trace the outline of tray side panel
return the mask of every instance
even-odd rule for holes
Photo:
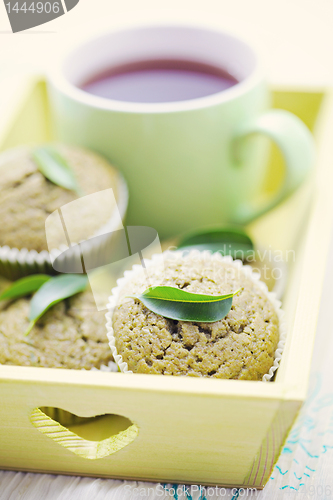
[[[306,390],[311,364],[318,315],[329,247],[333,217],[333,203],[332,190],[333,180],[332,157],[333,150],[331,138],[333,127],[333,93],[329,93],[326,97],[319,132],[317,165],[313,181],[314,193],[308,227],[301,252],[302,256],[301,264],[293,277],[298,283],[297,291],[294,283],[290,283],[286,296],[288,303],[293,304],[297,292],[297,302],[293,312],[287,307],[288,317],[294,316],[292,335],[288,335],[285,350],[277,376],[277,380],[281,382],[293,383]]]
[[[6,403],[0,406],[0,467],[27,470],[140,479],[171,482],[200,482],[204,484],[237,485],[243,483],[279,409],[281,401],[275,399],[257,398],[221,397],[217,395],[189,394],[185,397],[181,394],[143,389],[120,389],[112,386],[112,376],[110,373],[110,387],[73,386],[70,382],[64,385],[43,382],[3,381],[0,387],[0,399]],[[30,421],[30,416],[35,408],[43,406],[61,408],[83,417],[105,414],[117,414],[129,418],[139,429],[137,438],[130,444],[103,459],[89,460],[81,457],[70,451],[37,430]],[[299,403],[290,405],[288,419],[293,420]],[[255,479],[260,481],[263,475],[260,471]]]
[[[294,420],[295,414],[299,411],[301,404],[294,401],[282,401],[275,415],[271,425],[264,440],[261,445],[259,450],[252,464],[248,474],[244,481],[244,487],[250,487],[263,488],[270,476],[274,466],[280,454],[283,445]]]

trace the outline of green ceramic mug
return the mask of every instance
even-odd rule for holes
[[[111,32],[87,42],[67,52],[50,77],[50,98],[57,137],[61,140],[90,148],[104,155],[119,168],[128,183],[130,198],[127,222],[132,225],[146,225],[155,228],[161,237],[167,237],[200,227],[217,223],[246,223],[273,207],[297,188],[307,175],[314,161],[314,144],[310,132],[297,117],[286,111],[269,109],[270,99],[268,88],[256,53],[244,42],[225,33],[196,27],[195,26],[146,26]],[[225,90],[205,97],[175,102],[149,103],[123,102],[95,96],[79,88],[83,82],[115,65],[143,60],[164,58],[200,61],[222,68],[235,76],[239,83]],[[264,134],[276,142],[284,155],[286,167],[284,181],[278,192],[263,205],[258,204],[262,184],[267,167],[266,142],[259,137]]]

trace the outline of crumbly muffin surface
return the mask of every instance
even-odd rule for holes
[[[140,272],[121,290],[119,302],[113,314],[113,328],[118,352],[128,364],[128,368],[134,372],[155,374],[199,376],[233,379],[261,380],[273,364],[275,351],[279,340],[279,332],[278,317],[272,304],[258,285],[232,264],[200,254],[197,258],[173,256],[166,259],[164,265],[148,268],[148,276]],[[196,323],[170,320],[152,312],[136,299],[125,298],[126,295],[142,293],[147,287],[154,285],[165,285],[174,286],[192,292],[219,295],[241,290],[233,299],[232,308],[225,318],[213,323]]]
[[[77,199],[78,195],[74,192],[53,184],[40,173],[27,148],[20,148],[10,154],[5,153],[0,162],[0,219],[1,223],[0,240],[0,246],[8,245],[10,247],[33,249],[37,251],[48,250],[45,233],[45,221],[48,216],[57,209]],[[106,160],[90,151],[79,148],[68,147],[63,145],[54,145],[71,167],[82,191],[86,196],[112,187],[116,200],[119,194],[119,174]],[[111,218],[111,214],[102,205],[92,201],[80,204],[80,218],[78,222],[76,211],[68,215],[68,210],[65,216],[70,227],[70,238],[72,243],[76,243],[92,235]],[[56,248],[65,243],[62,229],[53,223],[54,230],[48,235],[51,248]]]
[[[104,311],[97,311],[92,293],[87,291],[59,303],[52,307],[36,324],[28,336],[23,336],[29,324],[28,316],[30,300],[23,298],[1,306],[0,317],[0,364],[56,368],[84,369],[99,368],[102,364],[106,364],[113,359],[110,351],[105,332],[105,318]]]

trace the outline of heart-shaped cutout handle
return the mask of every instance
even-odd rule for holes
[[[56,408],[48,408],[42,407],[33,409],[30,418],[32,425],[40,432],[44,434],[58,444],[79,456],[86,459],[98,459],[103,458],[117,452],[134,441],[138,434],[138,427],[127,418],[119,415],[103,415],[87,418],[79,417],[64,410]]]

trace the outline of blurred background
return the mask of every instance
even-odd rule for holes
[[[210,25],[228,30],[252,43],[262,57],[270,83],[277,85],[297,85],[322,86],[333,85],[333,64],[332,59],[333,37],[333,0],[171,0],[167,2],[160,0],[80,0],[76,7],[65,15],[48,23],[20,33],[12,34],[7,16],[4,2],[0,2],[0,73],[11,67],[43,70],[47,65],[52,64],[52,58],[61,48],[92,32],[101,31],[110,27],[118,27],[134,23],[157,21],[185,21]]]

